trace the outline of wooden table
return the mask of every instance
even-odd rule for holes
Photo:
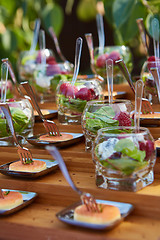
[[[79,196],[73,191],[64,178],[59,169],[41,178],[33,180],[28,180],[8,177],[0,174],[0,186],[3,188],[15,189],[20,190],[38,192],[38,197],[34,202],[26,208],[10,216],[0,218],[0,239],[31,239],[37,240],[46,239],[50,240],[69,239],[84,239],[88,240],[101,239],[146,239],[153,240],[160,239],[160,163],[158,157],[155,167],[155,180],[153,184],[135,193],[131,192],[124,192],[107,190],[96,187],[95,182],[94,167],[90,153],[85,152],[85,148],[84,141],[83,141],[75,145],[60,150],[72,177],[77,186],[83,190],[95,195],[96,198],[101,199],[132,203],[135,208],[131,215],[128,216],[121,224],[111,231],[96,231],[70,226],[59,221],[55,215],[58,211],[79,200]],[[0,147],[0,164],[6,163],[10,161],[17,160],[18,156],[15,147]],[[34,158],[40,158],[53,159],[44,148],[37,148],[29,144],[26,146],[31,149]],[[80,126],[66,126],[58,124],[61,131],[80,132],[82,131]],[[151,128],[150,130],[156,139],[160,135],[160,128]],[[39,133],[43,128],[41,123],[36,123],[34,130],[35,133]],[[45,105],[46,108],[53,108],[56,106],[49,104],[51,105]]]

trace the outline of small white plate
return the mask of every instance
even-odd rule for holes
[[[65,147],[76,143],[82,140],[84,137],[82,133],[72,133],[68,132],[70,133],[66,133],[71,135],[74,137],[71,139],[60,141],[55,142],[57,141],[50,142],[52,141],[39,140],[39,137],[43,135],[44,134],[41,134],[27,138],[27,140],[30,144],[38,146],[54,145],[57,147]]]
[[[46,162],[46,164],[47,168],[39,172],[29,172],[13,171],[9,170],[9,165],[14,162],[16,161],[10,162],[8,163],[0,166],[0,173],[1,173],[8,176],[15,177],[28,178],[32,179],[43,176],[56,169],[57,169],[58,165],[58,162],[55,160],[39,159],[32,159],[34,160],[38,160]]]
[[[37,196],[37,193],[33,192],[23,191],[15,190],[5,189],[1,189],[4,191],[11,191],[20,192],[22,194],[23,198],[23,203],[18,206],[14,208],[12,208],[8,210],[0,210],[0,216],[3,216],[11,214],[16,212],[32,203]]]
[[[74,209],[78,206],[82,204],[81,202],[76,203],[68,207],[56,214],[57,218],[61,221],[66,223],[69,224],[76,226],[93,229],[98,230],[105,230],[103,229],[109,230],[116,226],[121,222],[122,222],[124,218],[128,216],[133,209],[133,205],[131,204],[119,202],[110,201],[102,200],[98,200],[97,198],[96,202],[100,204],[104,204],[111,205],[115,206],[119,208],[121,214],[121,218],[110,224],[96,224],[84,222],[79,222],[81,221],[74,220],[73,215],[74,217]]]

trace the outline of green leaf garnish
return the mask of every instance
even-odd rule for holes
[[[102,107],[93,113],[87,112],[86,115],[86,128],[90,131],[94,133],[96,133],[99,129],[107,127],[118,126],[119,124],[118,120],[114,120],[115,113],[111,106],[105,106],[103,107]]]
[[[144,168],[144,167],[148,165],[148,162],[146,161],[142,162],[136,161],[135,160],[130,158],[126,156],[124,157],[119,158],[121,159],[107,159],[107,161],[104,160],[100,161],[103,166],[109,168],[117,170],[112,166],[114,165],[122,171],[122,173],[126,175],[130,175],[134,172]],[[110,162],[111,164],[108,163]]]
[[[86,105],[87,101],[85,100],[78,99],[66,98],[64,95],[60,94],[58,95],[59,99],[59,104],[66,108],[76,112],[82,113]]]
[[[7,191],[3,192],[4,195],[7,196],[10,192],[11,191]]]
[[[114,149],[116,152],[120,152],[129,157],[139,161],[142,162],[144,161],[146,154],[146,152],[144,151],[139,150],[131,140],[127,138],[123,138],[125,139],[120,139],[116,144],[114,147]]]
[[[25,164],[29,164],[33,163],[33,160],[29,158],[30,159],[25,160],[24,163]]]

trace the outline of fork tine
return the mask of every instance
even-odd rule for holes
[[[33,160],[32,155],[30,151],[31,150],[29,150],[26,148],[21,148],[23,149],[19,148],[18,147],[18,151],[17,151],[19,155],[20,159],[22,163],[26,163],[26,162],[31,160],[32,162]]]
[[[53,125],[49,124],[48,127],[50,131],[50,134],[55,135],[56,135],[56,131],[54,125],[53,123]]]
[[[49,125],[46,123],[44,123],[44,126],[46,130],[49,135],[54,135],[54,134],[50,129]]]
[[[59,135],[60,137],[60,133],[57,125],[55,123],[53,124],[55,135]]]
[[[146,102],[148,109],[150,109],[150,112],[153,113],[154,113],[154,112],[149,102],[150,101]]]
[[[146,107],[145,101],[142,106],[142,111],[144,114],[148,114],[148,109]],[[149,110],[149,112],[150,112],[150,111]]]
[[[22,153],[23,162],[26,163],[26,158],[24,152],[22,150],[22,152],[21,155]]]
[[[95,199],[91,194],[87,193],[86,193],[82,195],[82,200],[83,202],[86,206],[88,211],[93,212],[94,211],[95,212],[99,212],[99,209]]]
[[[150,101],[147,101],[143,99],[142,102],[142,112],[143,114],[147,114],[154,113],[154,112],[149,102]]]
[[[4,198],[3,192],[1,188],[0,189],[0,198]]]
[[[23,157],[20,151],[19,150],[17,151],[19,156],[20,160],[22,163],[23,165]]]
[[[49,135],[55,135],[60,136],[60,132],[57,125],[52,121],[46,120],[45,119],[43,123],[46,130]]]
[[[33,160],[31,152],[28,150],[27,153],[29,159]]]
[[[56,133],[57,134],[55,135],[60,136],[60,132],[58,127],[55,123]]]

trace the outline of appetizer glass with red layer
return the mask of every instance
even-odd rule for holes
[[[139,128],[139,131],[133,127],[115,127],[113,128],[108,128],[100,129],[95,140],[94,144],[92,157],[95,165],[96,179],[96,185],[103,188],[116,190],[123,191],[137,191],[145,187],[150,184],[154,181],[154,177],[153,168],[155,164],[156,158],[155,150],[154,145],[154,140],[147,128]]]
[[[10,108],[11,113],[14,124],[14,126],[17,136],[19,143],[23,144],[27,142],[26,141],[24,137],[26,137],[26,138],[32,135],[33,135],[34,117],[32,105],[30,104],[29,100],[25,99],[15,100],[9,99],[11,100],[6,101],[8,104]],[[9,146],[14,145],[14,142],[6,119],[0,107],[0,146]]]
[[[156,84],[153,77],[151,72],[151,68],[153,68],[157,67],[160,75],[160,59],[157,60],[156,61],[154,56],[150,56],[147,61],[145,61],[142,67],[141,76],[142,81],[143,79],[144,85],[144,97],[148,99],[150,102],[155,104],[159,103],[157,89]]]
[[[113,70],[113,78],[114,84],[118,84],[124,82],[125,80],[125,79],[122,73],[119,69],[119,67],[115,65],[115,61],[122,59],[123,59],[129,70],[131,73],[132,67],[132,56],[129,48],[123,45],[124,46],[109,46],[104,48],[103,52],[100,51],[102,50],[98,47],[94,49],[94,66],[97,73],[98,74],[104,78],[106,79],[106,60],[111,59],[113,60],[114,67]]]
[[[97,79],[93,78],[94,79],[87,79],[89,80],[81,79],[83,80],[79,79],[76,80],[75,85],[72,85],[71,81],[60,81],[59,85],[57,87],[57,96],[58,116],[59,122],[63,124],[76,124],[80,125],[81,123],[81,116],[87,102],[90,101],[98,99],[103,99],[102,88],[100,83]]]
[[[87,151],[91,151],[92,149],[92,145],[95,138],[99,129],[107,127],[126,126],[131,126],[133,125],[133,121],[130,117],[130,113],[132,109],[132,105],[130,101],[128,100],[117,100],[119,99],[115,100],[111,103],[107,100],[101,100],[91,101],[87,103],[82,115],[82,126],[83,132],[85,136],[85,150]]]

